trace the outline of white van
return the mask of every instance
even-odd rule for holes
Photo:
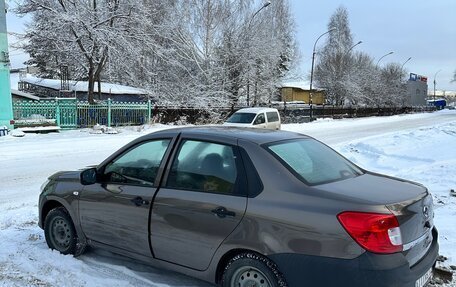
[[[279,113],[277,109],[273,108],[266,108],[256,107],[254,108],[244,108],[237,111],[228,118],[223,125],[228,126],[248,127],[269,129],[278,130],[281,128],[281,121]]]

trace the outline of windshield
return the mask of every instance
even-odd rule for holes
[[[232,123],[250,123],[252,122],[256,115],[255,113],[235,113],[225,122]]]
[[[300,179],[308,185],[316,185],[355,177],[362,174],[362,171],[353,164],[328,147],[321,143],[312,139],[299,139],[279,142],[268,145],[267,149],[271,152],[290,170]]]

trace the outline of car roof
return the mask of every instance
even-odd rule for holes
[[[259,107],[254,107],[250,108],[243,108],[235,112],[238,113],[252,113],[269,112],[277,112],[277,109],[273,108]]]
[[[309,138],[308,136],[293,132],[277,130],[238,127],[232,126],[210,125],[205,126],[175,128],[158,131],[145,136],[145,137],[160,136],[160,135],[167,136],[173,136],[179,133],[186,136],[204,136],[204,138],[213,136],[216,139],[226,139],[227,142],[236,139],[241,139],[253,142],[257,144],[261,144],[284,140],[302,138]]]

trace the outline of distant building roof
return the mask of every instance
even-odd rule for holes
[[[120,94],[124,95],[128,94],[137,95],[147,95],[147,90],[116,84],[102,82],[101,85],[102,90],[100,91],[104,94]],[[57,79],[47,79],[39,78],[29,75],[20,79],[21,81],[29,83],[35,85],[55,90],[60,90],[61,85],[61,81]],[[79,92],[88,92],[88,81],[69,81],[69,90]],[[98,84],[95,84],[94,91],[96,94],[98,91]]]
[[[21,91],[15,90],[16,89],[11,89],[11,93],[13,97],[17,97],[32,100],[40,100],[40,97],[32,95],[32,94]]]
[[[435,95],[441,97],[443,96],[456,97],[456,91],[448,91],[440,90],[436,90],[435,93]],[[428,96],[432,96],[434,95],[434,91],[431,89],[429,90],[428,91]]]
[[[297,88],[308,91],[309,89],[310,91],[310,82],[308,81],[297,81],[295,82],[288,82],[282,83],[281,87],[284,88]],[[312,86],[313,90],[323,90],[315,85],[315,83],[314,82]]]

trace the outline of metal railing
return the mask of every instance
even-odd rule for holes
[[[82,127],[88,127],[97,124],[107,125],[109,127],[113,125],[117,126],[124,125],[140,125],[151,121],[152,109],[151,101],[143,102],[130,102],[126,103],[122,102],[114,102],[110,100],[96,104],[92,104],[74,99],[56,99],[54,100],[30,101],[17,101],[13,102],[13,112],[15,120],[32,119],[55,119],[58,126],[68,129]]]

